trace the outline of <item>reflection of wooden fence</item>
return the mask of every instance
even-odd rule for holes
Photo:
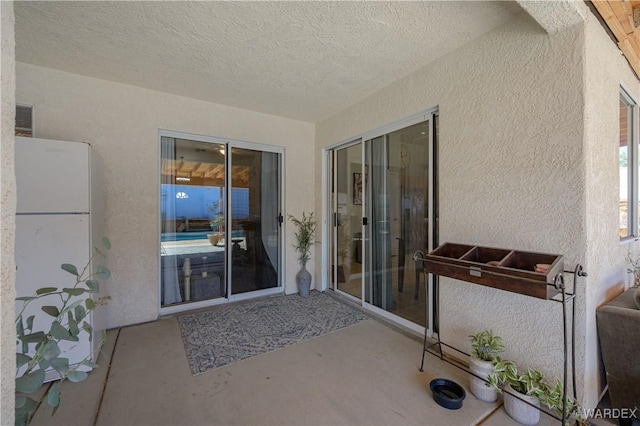
[[[620,201],[620,238],[626,237],[628,235],[627,232],[627,223],[630,223],[627,219],[627,214],[629,210],[627,208],[627,202],[625,201]]]
[[[619,234],[620,238],[629,237],[628,222],[628,201],[619,201]],[[638,212],[640,212],[640,202],[638,208]]]
[[[619,234],[620,238],[627,237],[628,235],[628,227],[627,229],[628,221],[628,201],[620,201],[619,206]]]

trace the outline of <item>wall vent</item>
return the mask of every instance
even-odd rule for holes
[[[18,136],[33,137],[33,106],[25,105],[16,105],[15,130],[15,135]]]

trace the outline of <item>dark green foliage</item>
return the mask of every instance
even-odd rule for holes
[[[507,360],[502,361],[498,356],[493,362],[495,373],[489,375],[487,386],[491,387],[499,393],[503,392],[501,386],[507,383],[511,386],[513,390],[526,395],[530,395],[535,397],[542,403],[554,410],[561,416],[563,407],[563,386],[560,380],[556,378],[555,385],[551,385],[547,379],[537,370],[529,369],[523,374],[519,373],[515,362]],[[586,423],[582,416],[582,410],[578,402],[571,397],[567,396],[566,414],[568,418],[572,418],[578,424],[582,425]],[[566,420],[564,424],[570,424]]]
[[[307,215],[304,211],[303,214],[302,219],[298,219],[289,213],[288,217],[298,228],[298,232],[295,233],[296,241],[293,245],[294,249],[299,253],[299,261],[303,267],[306,265],[310,258],[311,247],[316,243],[319,243],[315,239],[315,233],[317,226],[317,222],[313,216],[313,211]]]
[[[482,331],[470,336],[472,348],[472,355],[480,360],[489,361],[494,361],[498,355],[500,353],[504,351],[504,346],[502,342],[501,337],[494,335],[492,330],[484,330]]]
[[[75,284],[70,287],[59,288],[50,286],[39,288],[33,296],[20,297],[15,299],[24,303],[16,318],[16,335],[20,350],[16,354],[16,380],[15,421],[16,425],[29,424],[31,413],[42,401],[46,401],[52,408],[52,415],[56,412],[61,402],[60,384],[67,379],[73,382],[79,382],[87,378],[87,372],[79,371],[80,367],[94,368],[98,366],[88,357],[77,363],[71,364],[58,344],[62,341],[78,341],[81,333],[88,333],[91,341],[93,328],[84,320],[90,312],[98,306],[106,303],[109,297],[100,297],[94,300],[90,296],[83,300],[81,296],[99,292],[98,279],[107,279],[110,275],[109,269],[103,266],[98,266],[93,274],[88,271],[94,255],[80,272],[75,265],[67,264],[60,265],[62,269],[75,277]],[[40,309],[51,318],[48,330],[34,330],[34,315],[23,318],[24,311],[32,301],[46,298],[47,304]],[[49,369],[54,369],[60,376],[60,380],[53,383],[39,401],[29,396],[42,387],[45,379],[45,371]],[[101,247],[107,250],[112,246],[107,238],[103,238]]]

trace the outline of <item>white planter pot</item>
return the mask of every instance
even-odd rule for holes
[[[469,367],[471,373],[470,376],[470,390],[475,397],[485,402],[495,402],[497,398],[497,393],[491,388],[486,386],[486,380],[488,375],[494,372],[494,368],[491,362],[482,360],[471,355]]]
[[[504,406],[505,410],[510,417],[522,424],[531,426],[537,424],[540,419],[539,400],[533,396],[521,394],[512,389],[510,385],[507,385],[504,394]],[[508,392],[518,395],[521,399],[525,400],[534,405],[532,406],[509,394]]]

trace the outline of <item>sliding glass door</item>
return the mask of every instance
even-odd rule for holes
[[[367,286],[365,302],[421,326],[425,326],[427,317],[426,290],[423,281],[422,265],[413,261],[413,254],[417,251],[427,252],[431,248],[429,226],[431,172],[429,155],[431,144],[430,138],[431,128],[430,121],[424,121],[365,141],[365,157],[369,175],[366,180],[366,201],[365,210],[369,226],[365,226],[365,252],[369,261]]]
[[[281,151],[270,151],[259,145],[161,131],[160,188],[160,308],[162,312],[178,311],[226,301],[245,295],[249,297],[281,289],[280,271],[281,265]]]
[[[347,146],[335,150],[333,154],[333,168],[334,172],[332,198],[333,219],[332,240],[333,259],[331,276],[332,288],[337,289],[360,299],[362,295],[362,275],[363,253],[362,238],[363,178],[362,155],[362,144],[359,140]]]
[[[417,251],[427,252],[435,246],[435,224],[429,219],[435,217],[434,176],[435,114],[427,114],[356,141],[330,151],[329,157],[332,177],[331,194],[332,232],[331,257],[332,261],[331,288],[361,300],[364,306],[388,314],[399,321],[419,328],[430,327],[428,299],[433,285],[426,285],[422,265],[413,261],[413,254]]]
[[[280,222],[279,157],[277,153],[237,148],[232,148],[232,162],[233,172],[231,180],[230,220],[231,226],[231,295],[263,289],[278,287],[278,268],[280,256],[279,234]]]

